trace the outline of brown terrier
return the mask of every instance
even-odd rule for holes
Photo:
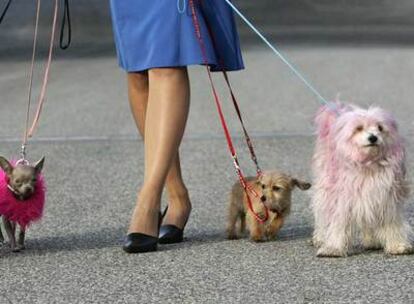
[[[237,239],[236,224],[238,219],[240,219],[240,233],[244,232],[247,224],[251,240],[258,242],[268,240],[274,240],[278,232],[282,226],[291,209],[291,195],[292,191],[295,186],[302,190],[306,190],[312,187],[310,183],[304,182],[277,171],[267,172],[259,177],[246,177],[247,184],[259,195],[257,197],[252,193],[248,191],[252,202],[253,210],[264,220],[266,213],[265,206],[269,212],[269,216],[265,223],[259,222],[248,206],[247,196],[242,186],[238,182],[233,185],[230,197],[227,234],[229,239]]]

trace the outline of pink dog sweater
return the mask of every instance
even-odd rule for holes
[[[40,220],[43,214],[46,188],[43,176],[39,173],[35,187],[35,191],[31,197],[24,201],[18,200],[7,186],[8,184],[8,178],[5,172],[0,169],[0,215],[11,221],[19,224],[23,228],[25,228],[35,221]]]

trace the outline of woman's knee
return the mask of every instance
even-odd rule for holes
[[[139,90],[148,89],[149,81],[148,77],[148,73],[144,72],[137,73],[133,72],[129,72],[131,73],[128,73],[128,83],[130,86]]]

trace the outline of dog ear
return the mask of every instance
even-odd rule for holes
[[[36,175],[37,174],[38,174],[42,171],[44,163],[45,157],[43,156],[39,161],[35,163],[34,167]]]
[[[257,177],[255,182],[257,185],[261,185],[262,183],[262,179],[263,181],[264,174],[263,173],[261,174]]]
[[[293,179],[291,181],[293,186],[297,186],[299,189],[304,190],[309,190],[307,189],[311,188],[311,184],[307,182],[305,182],[295,178],[291,178]]]
[[[7,176],[11,176],[13,171],[13,167],[7,159],[2,156],[0,156],[0,166],[7,175]]]

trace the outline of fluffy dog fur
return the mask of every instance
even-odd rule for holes
[[[3,216],[3,221],[9,240],[10,246],[13,251],[19,251],[24,249],[25,232],[27,227],[33,222],[38,220],[42,217],[43,213],[45,198],[45,183],[41,171],[43,167],[44,157],[33,166],[21,164],[16,165],[15,161],[10,163],[6,158],[0,156],[0,217]],[[16,225],[20,225],[20,230],[17,242],[15,237],[16,231]],[[0,242],[1,244],[4,240],[0,230]]]
[[[318,248],[317,255],[337,257],[347,255],[358,232],[362,238],[362,243],[365,249],[382,249],[389,254],[405,254],[413,252],[412,239],[412,231],[403,214],[403,201],[409,196],[409,189],[406,178],[404,142],[398,132],[396,122],[392,115],[377,107],[364,108],[336,103],[322,107],[316,116],[317,138],[313,162],[313,169],[315,177],[312,206],[315,220],[313,243]]]
[[[266,222],[262,223],[256,220],[255,216],[248,207],[247,195],[238,181],[233,185],[230,197],[227,234],[229,239],[237,239],[239,234],[236,230],[237,221],[240,220],[240,233],[244,233],[247,219],[247,227],[250,233],[250,239],[257,242],[268,240],[273,240],[282,226],[291,209],[291,195],[292,191],[295,186],[303,190],[307,190],[312,186],[308,183],[304,182],[277,171],[267,172],[258,178],[256,177],[248,177],[247,181],[258,195],[257,199],[254,195],[250,195],[254,211],[263,219],[265,216],[265,205],[269,211],[269,217]]]

